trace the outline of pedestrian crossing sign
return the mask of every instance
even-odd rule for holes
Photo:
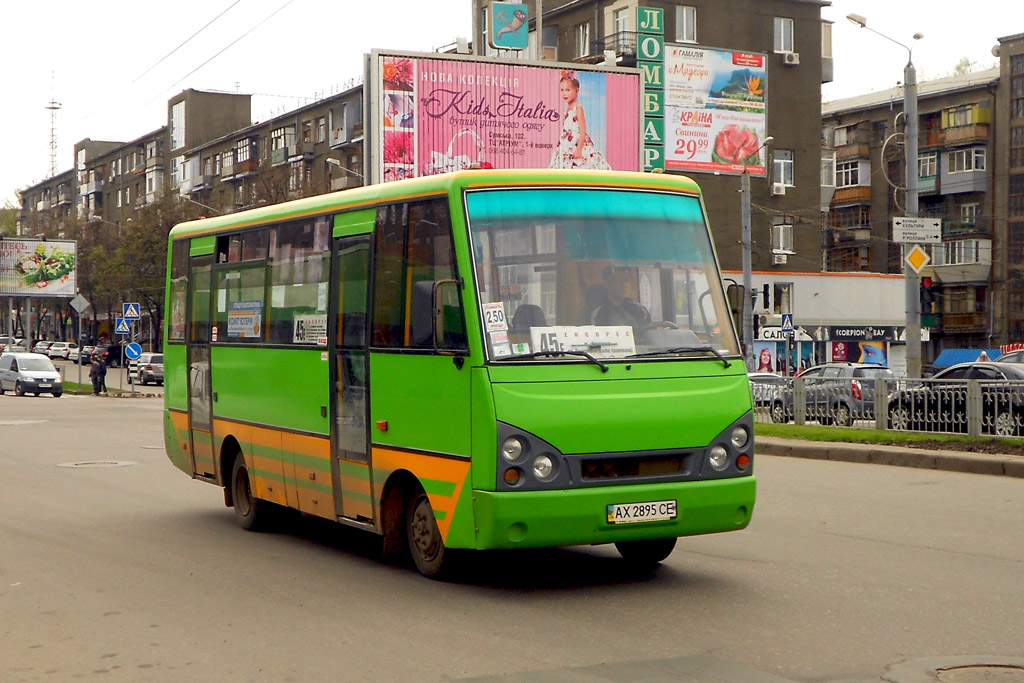
[[[131,326],[130,321],[126,318],[121,317],[114,319],[116,320],[115,329],[115,333],[121,335],[127,335],[131,334]]]
[[[793,314],[790,313],[786,314],[782,314],[781,328],[782,332],[794,332]]]
[[[138,303],[123,303],[123,312],[122,317],[128,320],[140,320],[140,307]]]

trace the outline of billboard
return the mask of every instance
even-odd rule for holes
[[[665,44],[664,52],[664,168],[671,171],[740,174],[746,169],[751,175],[766,176],[767,150],[761,147],[766,135],[765,100],[766,54],[742,52],[685,45]]]
[[[485,168],[579,168],[639,171],[640,164],[640,74],[635,69],[499,60],[478,57],[374,51],[369,58],[369,158],[368,179],[373,183],[460,170],[476,163]]]
[[[55,297],[73,297],[76,293],[76,241],[53,241],[13,238],[5,238],[0,241],[0,295],[11,296]]]

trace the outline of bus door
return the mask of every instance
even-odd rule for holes
[[[211,303],[210,298],[213,255],[192,256],[190,263],[190,277],[191,295],[188,308],[188,405],[192,460],[195,475],[211,477],[216,475],[212,427],[212,402],[210,368]]]
[[[336,297],[332,352],[332,442],[333,446],[332,469],[334,480],[335,508],[343,518],[371,524],[374,519],[371,490],[372,481],[369,455],[367,329],[368,293],[371,252],[369,235],[336,238],[334,248],[333,287]]]

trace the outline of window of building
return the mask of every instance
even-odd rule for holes
[[[1010,103],[1010,118],[1024,117],[1024,54],[1017,54],[1010,57],[1010,94],[1011,98]]]
[[[630,15],[630,7],[626,7],[615,10],[614,15],[614,24],[616,33],[620,33],[628,32],[630,29],[629,19]]]
[[[949,173],[977,171],[985,170],[986,160],[986,150],[982,148],[959,149],[948,153],[948,169]]]
[[[1024,264],[1024,220],[1011,220],[1008,224],[1008,256],[1010,264]],[[1023,303],[1024,301],[1024,287],[1017,288],[1020,294]],[[1024,274],[1024,271],[1016,269],[1010,270]],[[1024,303],[1019,311],[1024,312]]]
[[[872,123],[872,144],[877,145],[883,144],[888,136],[888,122],[884,121],[876,121]]]
[[[774,17],[774,52],[779,53],[790,52],[794,52],[794,23],[792,18]]]
[[[676,38],[677,42],[693,43],[697,42],[697,12],[696,7],[681,5],[676,7]]]
[[[171,149],[178,149],[185,146],[185,102],[179,102],[171,106],[170,131]]]
[[[980,214],[980,203],[969,203],[961,205],[961,220],[965,223],[974,224],[978,215]]]
[[[918,162],[919,170],[919,177],[921,178],[934,177],[937,173],[937,152],[927,152],[925,153],[919,154]]]
[[[833,209],[827,216],[827,226],[833,228],[848,229],[853,228],[870,227],[870,207],[865,205],[856,205],[854,206],[844,207]]]
[[[961,127],[973,125],[974,121],[974,117],[975,105],[962,105],[955,107],[944,109],[944,127],[947,128]]]
[[[827,21],[822,21],[822,59],[832,59],[832,23]]]
[[[253,139],[245,138],[236,142],[234,152],[235,150],[235,160],[238,164],[242,164],[250,159],[255,157],[254,152],[255,143]]]
[[[838,147],[844,146],[848,144],[849,136],[849,127],[836,127],[833,132],[833,146]]]
[[[1024,216],[1024,175],[1011,175],[1009,178],[1008,188],[1009,192],[1009,214],[1012,216]],[[1016,264],[1020,261],[1014,261]]]
[[[794,162],[792,150],[778,149],[773,150],[773,178],[774,182],[783,184],[787,186],[794,186]]]
[[[170,176],[169,176],[171,188],[175,188],[179,187],[183,177],[184,156],[179,155],[171,158],[170,161]]]
[[[586,56],[590,54],[589,22],[584,22],[575,26],[574,33],[574,56],[578,58]]]
[[[271,130],[270,137],[270,141],[271,151],[286,148],[291,141],[291,127],[281,127]]]
[[[773,252],[777,253],[794,254],[793,229],[793,224],[790,222],[777,222],[772,225],[772,248]]]
[[[131,185],[124,187],[124,202],[126,206],[130,203]]]
[[[870,262],[870,250],[868,247],[856,246],[846,246],[844,247],[836,247],[828,252],[828,268],[830,272],[854,272],[867,270]]]
[[[116,194],[116,207],[120,208],[121,206],[122,208],[122,191],[118,190]]]
[[[302,124],[302,141],[306,143],[313,141],[313,120],[305,120]]]
[[[848,161],[846,162],[838,162],[836,165],[836,187],[839,188],[855,186],[859,185],[859,163],[856,161]]]
[[[323,143],[326,139],[326,117],[321,116],[317,120],[317,134],[316,141],[319,143]]]
[[[1009,164],[1011,168],[1024,167],[1024,125],[1015,126],[1010,129],[1010,153]]]
[[[836,181],[836,154],[834,150],[822,150],[821,163],[821,185],[824,187],[835,187]]]

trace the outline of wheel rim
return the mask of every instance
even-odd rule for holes
[[[890,411],[890,421],[893,427],[898,430],[902,430],[906,429],[909,423],[909,417],[907,409],[903,408],[895,408]]]
[[[252,507],[252,500],[250,484],[245,467],[240,467],[237,471],[235,476],[234,497],[234,504],[239,513],[244,517],[250,514]]]
[[[1003,436],[1012,436],[1014,433],[1014,419],[1010,413],[1006,412],[1001,412],[996,417],[994,425],[994,431],[996,435]]]
[[[425,496],[417,504],[412,513],[412,518],[410,522],[409,532],[416,552],[425,560],[433,560],[438,553],[441,542],[440,533],[435,521],[429,502]]]
[[[775,422],[780,423],[784,421],[784,409],[782,405],[777,403],[773,405],[772,410],[772,416]]]
[[[845,404],[839,404],[835,410],[835,423],[842,426],[849,426],[852,422],[849,409]]]

